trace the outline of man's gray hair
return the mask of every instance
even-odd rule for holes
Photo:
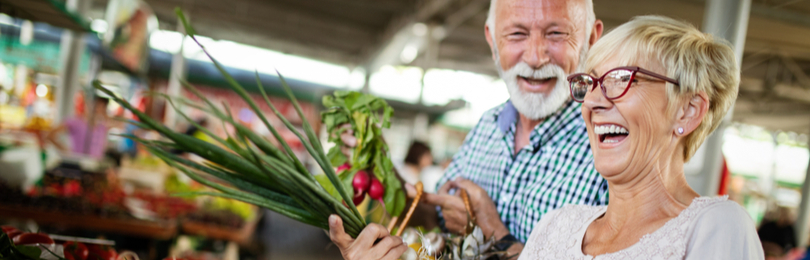
[[[587,23],[585,32],[586,42],[588,37],[590,37],[596,18],[595,17],[592,0],[584,0],[587,14],[586,23]],[[495,25],[496,7],[498,0],[491,0],[487,18],[486,24],[489,28],[490,33],[494,44],[495,36]]]

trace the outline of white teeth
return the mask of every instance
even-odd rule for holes
[[[626,134],[630,132],[625,128],[617,125],[603,125],[601,126],[596,126],[594,127],[594,131],[597,135],[610,134]]]

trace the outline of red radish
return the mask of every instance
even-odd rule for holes
[[[363,193],[358,194],[353,197],[353,203],[356,205],[360,205],[358,204],[362,203],[365,198],[365,192]]]
[[[342,172],[350,169],[351,167],[352,166],[348,163],[344,163],[344,164],[338,167],[336,171],[336,173],[340,174]]]
[[[383,204],[384,188],[380,181],[375,178],[374,177],[371,181],[370,187],[368,191],[368,195],[373,199],[378,201]]]
[[[369,189],[369,187],[371,183],[371,179],[368,173],[364,171],[361,170],[356,173],[352,181],[352,185],[354,189],[355,194],[355,198],[358,195],[362,195],[366,193]]]

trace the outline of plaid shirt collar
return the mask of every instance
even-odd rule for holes
[[[562,107],[552,114],[548,116],[539,124],[535,127],[530,136],[530,144],[535,153],[543,144],[548,142],[553,137],[566,125],[562,124],[573,117],[581,117],[581,104],[569,99]],[[519,119],[519,113],[510,100],[503,105],[501,112],[495,114],[495,121],[500,131],[501,138],[505,136],[510,136],[511,141],[508,145],[514,152],[514,134],[516,131],[516,126]]]

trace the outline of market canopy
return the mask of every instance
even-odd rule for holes
[[[76,31],[83,31],[87,32],[91,31],[89,24],[85,19],[73,12],[67,10],[66,6],[64,1],[50,0],[27,0],[23,1],[5,0],[0,0],[0,12],[10,16],[33,21],[34,22],[43,22],[51,25]]]

